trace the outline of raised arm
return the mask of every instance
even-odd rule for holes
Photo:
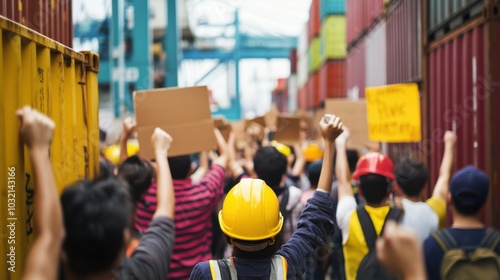
[[[350,172],[348,162],[346,148],[347,150],[347,141],[350,135],[348,130],[344,128],[344,132],[337,138],[335,142],[336,148],[336,162],[335,173],[337,178],[338,186],[338,198],[339,200],[346,196],[354,196],[350,182]]]
[[[58,267],[60,252],[65,233],[62,218],[62,211],[57,191],[56,184],[49,156],[49,148],[55,125],[51,119],[27,106],[17,111],[21,124],[20,136],[28,148],[31,162],[33,167],[36,180],[35,184],[34,213],[35,229],[37,233],[33,246],[27,258],[23,279],[56,279]]]
[[[334,115],[325,115],[322,119],[320,123],[320,128],[325,142],[325,146],[323,158],[322,167],[318,184],[318,190],[322,190],[330,194],[332,184],[333,166],[334,150],[335,140],[343,131],[342,127],[342,123],[339,117],[337,117]]]
[[[173,140],[169,134],[159,128],[156,128],[152,136],[152,144],[155,152],[155,156],[157,167],[157,208],[153,218],[164,216],[173,219],[174,217],[175,196],[174,195],[173,182],[167,158],[169,149]]]
[[[217,146],[219,153],[219,157],[212,162],[215,164],[217,164],[221,166],[225,169],[227,168],[229,156],[227,144],[224,138],[221,133],[218,129],[214,129],[215,136],[216,138]]]
[[[119,162],[120,164],[126,160],[129,157],[127,149],[127,144],[128,140],[133,134],[135,130],[137,124],[136,124],[135,120],[130,117],[128,117],[124,119],[123,124],[123,132],[120,138],[120,157]]]
[[[208,152],[204,151],[200,153],[199,161],[199,165],[196,171],[190,176],[192,180],[192,181],[197,182],[208,172],[209,168]]]
[[[446,199],[449,187],[449,181],[451,176],[453,163],[454,149],[457,138],[455,132],[450,131],[446,131],[444,135],[444,142],[445,146],[444,153],[440,168],[438,180],[437,180],[432,196],[434,197],[438,197],[446,201]]]
[[[306,160],[303,152],[301,148],[301,143],[297,143],[293,145],[293,147],[296,159],[293,168],[292,167],[291,175],[296,176],[301,176],[304,170],[306,164]]]

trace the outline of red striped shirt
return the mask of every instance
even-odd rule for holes
[[[225,178],[225,171],[220,165],[212,165],[210,171],[202,178],[198,184],[192,184],[191,179],[181,180],[174,180],[175,202],[175,241],[171,263],[167,279],[188,279],[193,268],[198,262],[206,261],[212,258],[211,250],[212,238],[212,223],[211,214],[215,209],[223,193],[223,185]],[[156,182],[151,185],[145,196],[144,201],[138,204],[135,220],[135,226],[141,231],[145,231],[149,225],[157,206],[156,194],[157,190]]]

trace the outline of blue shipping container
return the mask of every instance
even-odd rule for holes
[[[344,15],[346,11],[346,0],[321,0],[320,3],[320,16],[322,22],[328,15]]]

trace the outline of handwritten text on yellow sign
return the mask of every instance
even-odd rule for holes
[[[420,104],[419,93],[417,84],[397,84],[387,86],[366,88],[367,113],[369,134],[370,140],[395,143],[402,142],[417,142],[421,141]]]

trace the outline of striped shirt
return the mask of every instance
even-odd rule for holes
[[[212,223],[211,214],[215,209],[223,193],[223,185],[225,178],[225,173],[224,168],[218,165],[212,165],[210,171],[202,178],[198,184],[193,184],[190,179],[182,180],[174,180],[175,202],[175,242],[169,271],[168,275],[168,279],[188,279],[193,268],[197,263],[211,259],[212,227]],[[156,210],[156,196],[157,188],[156,183],[153,183],[147,192],[143,201],[138,204],[135,220],[135,227],[141,231],[145,231],[149,225]]]

